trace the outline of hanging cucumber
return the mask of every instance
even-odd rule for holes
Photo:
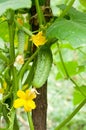
[[[20,29],[19,28],[17,35],[18,33],[18,45],[19,43],[18,48],[19,54],[23,54],[25,41],[25,35],[24,31],[23,31]]]
[[[38,88],[42,87],[43,85],[46,81],[49,75],[50,70],[52,65],[52,60],[53,62],[52,58],[52,54],[50,48],[43,46],[39,51],[37,57],[36,65],[35,69],[34,76],[32,83],[33,87]]]

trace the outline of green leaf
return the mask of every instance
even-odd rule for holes
[[[77,11],[75,8],[71,8],[68,13],[69,16],[71,20],[75,21],[84,25],[85,27],[86,25],[86,13],[84,12]]]
[[[4,61],[0,59],[0,74],[5,70],[6,66],[5,62]]]
[[[86,7],[86,0],[79,0],[81,4],[85,7]]]
[[[60,40],[61,41],[68,41],[68,43],[69,43],[75,48],[80,47],[86,45],[86,14],[75,10],[76,9],[72,9],[68,14],[70,18],[69,20],[65,18],[59,19],[56,20],[47,30],[46,35],[48,39],[51,39],[56,38]]]
[[[67,61],[69,62],[64,62],[65,64],[65,66],[69,75],[72,76],[73,76],[83,71],[84,71],[85,67],[84,69],[84,66],[78,66],[78,63],[75,61]],[[56,64],[57,64],[58,73],[56,77],[56,79],[63,78],[67,78],[67,77],[66,73],[61,62],[57,62]]]
[[[9,60],[8,59],[6,55],[2,52],[0,52],[0,63],[1,61],[2,60],[7,63],[8,63]],[[1,66],[1,65],[0,64],[0,66]]]
[[[0,15],[2,15],[6,10],[10,8],[14,10],[16,10],[20,8],[31,8],[31,0],[1,0],[0,3]]]
[[[4,22],[0,24],[0,29],[1,27],[0,33],[0,37],[6,41],[8,41],[9,37],[8,33],[9,35],[8,31],[8,27],[7,22]]]
[[[86,25],[86,13],[84,12],[77,11],[76,9],[72,7],[67,13],[65,17],[67,19],[75,21],[79,23],[81,23],[85,25]],[[59,5],[58,7],[62,10],[64,10],[66,7],[66,5]]]
[[[62,41],[63,44],[60,44],[61,49],[62,48],[66,48],[71,50],[75,50],[74,49],[70,44],[65,42],[66,41]]]
[[[86,98],[83,96],[86,95],[86,86],[81,86],[80,88],[81,92],[85,95],[82,95],[77,89],[76,87],[73,94],[73,101],[74,105],[76,105],[80,103],[80,102]]]
[[[7,128],[0,128],[0,130],[7,130]]]
[[[84,98],[84,97],[80,92],[76,91],[74,91],[73,98],[73,104],[76,105],[80,103]]]
[[[1,37],[0,40],[0,51],[2,49],[3,50],[5,48],[4,41]]]
[[[86,86],[85,85],[81,85],[83,86],[80,86],[80,89],[85,96],[86,96]],[[75,89],[78,91],[76,87]]]

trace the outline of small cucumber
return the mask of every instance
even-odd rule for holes
[[[19,28],[17,35],[18,33],[18,44],[19,42],[18,49],[20,54],[22,54],[24,50],[25,39],[25,35],[24,31],[23,31],[20,29]]]
[[[50,49],[50,48],[43,46],[44,47],[40,48],[39,52],[38,52],[36,64],[34,75],[32,83],[33,87],[38,88],[42,87],[43,85],[46,81],[49,75],[50,70],[52,65],[52,60],[53,62],[52,57],[52,53]]]

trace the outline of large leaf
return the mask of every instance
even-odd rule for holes
[[[69,75],[72,76],[73,76],[82,72],[82,70],[83,72],[85,68],[83,67],[85,66],[79,66],[77,62],[75,61],[67,61],[69,62],[65,62],[65,66]],[[66,72],[65,71],[61,62],[57,62],[56,65],[57,63],[58,72],[56,78],[56,79],[63,78],[67,78]]]
[[[86,7],[86,0],[79,0],[81,4],[85,7]]]
[[[10,41],[8,40],[9,38],[8,27],[7,22],[4,22],[0,24],[0,29],[1,27],[0,34],[0,39],[3,39],[6,41]],[[1,40],[0,41],[0,47],[1,45]]]
[[[86,86],[83,85],[83,86],[81,86],[79,89],[80,89],[81,92],[83,93],[84,95],[81,94],[80,92],[77,90],[76,86],[73,94],[73,103],[74,103],[74,105],[76,105],[79,104],[81,101],[85,99],[85,96],[86,96]],[[85,95],[85,96],[84,96]]]
[[[85,97],[79,92],[78,91],[74,91],[73,97],[73,101],[74,105],[80,104],[79,103],[83,100],[84,100]]]
[[[48,38],[49,39],[57,38],[58,39],[61,41],[66,40],[64,41],[68,41],[74,48],[80,47],[86,45],[86,14],[84,13],[79,12],[72,8],[69,12],[70,19],[69,20],[65,18],[59,19],[56,20],[47,30],[46,35]]]
[[[71,20],[79,22],[86,25],[86,13],[78,11],[74,8],[73,7],[71,8],[70,9],[67,13],[65,17],[68,19],[72,19]],[[58,9],[59,7],[62,11],[63,10],[66,8],[66,5],[61,4],[63,5],[58,5]]]
[[[71,8],[68,13],[68,15],[69,15],[71,20],[76,21],[76,22],[84,24],[86,27],[86,13],[78,11],[74,8]]]
[[[21,8],[30,8],[31,6],[31,0],[0,0],[0,15],[2,15],[6,10],[10,8],[14,10]]]

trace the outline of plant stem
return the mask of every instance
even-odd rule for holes
[[[24,73],[27,68],[28,65],[30,61],[32,61],[37,54],[40,48],[38,48],[34,53],[27,61],[22,67],[19,73],[18,72],[19,80],[21,76],[22,77]]]
[[[86,98],[86,95],[82,92],[84,91],[81,91],[80,87],[78,85],[70,76],[66,68],[62,55],[60,49],[59,44],[57,42],[59,54],[61,62],[66,74],[67,78],[69,78],[71,81],[76,87],[79,92]]]
[[[12,90],[10,90],[10,93],[9,91],[7,95],[3,97],[2,102],[6,102],[4,101],[11,96]]]
[[[69,11],[73,4],[75,0],[70,0],[69,4],[67,6],[64,10],[62,14],[61,14],[59,18],[61,18],[65,16],[68,11]]]
[[[11,24],[13,25],[9,24],[8,23],[9,31],[9,35],[10,47],[9,51],[10,55],[10,61],[13,66],[12,62],[13,63],[15,58],[14,45],[14,28],[13,30],[14,27],[13,26],[15,25]]]
[[[15,23],[19,29],[23,30],[24,32],[30,36],[32,36],[32,32],[28,29],[22,25],[18,23],[16,19],[14,19]]]
[[[33,121],[32,120],[31,113],[29,112],[27,113],[29,125],[30,126],[30,130],[34,130]]]
[[[9,118],[10,122],[8,130],[13,130],[14,122],[15,116],[15,112],[14,108],[11,108],[10,115],[9,114],[10,117]]]
[[[18,84],[17,79],[16,72],[15,68],[13,64],[15,60],[15,55],[14,40],[15,31],[14,16],[14,11],[13,10],[9,10],[7,13],[8,21],[9,37],[10,46],[9,51],[10,55],[10,59],[11,69],[10,67],[11,72],[11,76],[13,80],[12,86],[11,90],[12,89],[11,93],[12,92],[11,94],[13,98],[13,101],[17,98],[16,97],[17,88]],[[10,106],[11,108],[9,116],[10,116],[9,119],[10,122],[8,130],[13,130],[14,122],[15,115],[15,111],[13,107],[14,106]],[[11,105],[13,105],[13,103],[12,101]]]
[[[45,24],[45,20],[41,9],[39,4],[39,0],[35,0],[36,9],[38,16],[39,24],[41,28],[41,24],[42,26],[44,22]]]
[[[29,73],[24,83],[24,85],[29,84],[27,86],[22,88],[23,91],[30,87],[34,74],[34,68],[36,64],[36,60],[34,60],[29,72]]]
[[[86,55],[85,51],[84,53],[80,48],[78,50],[84,55]]]
[[[53,130],[59,130],[71,120],[81,108],[85,105],[86,101],[86,99],[84,99],[77,107],[65,120],[58,126]]]

